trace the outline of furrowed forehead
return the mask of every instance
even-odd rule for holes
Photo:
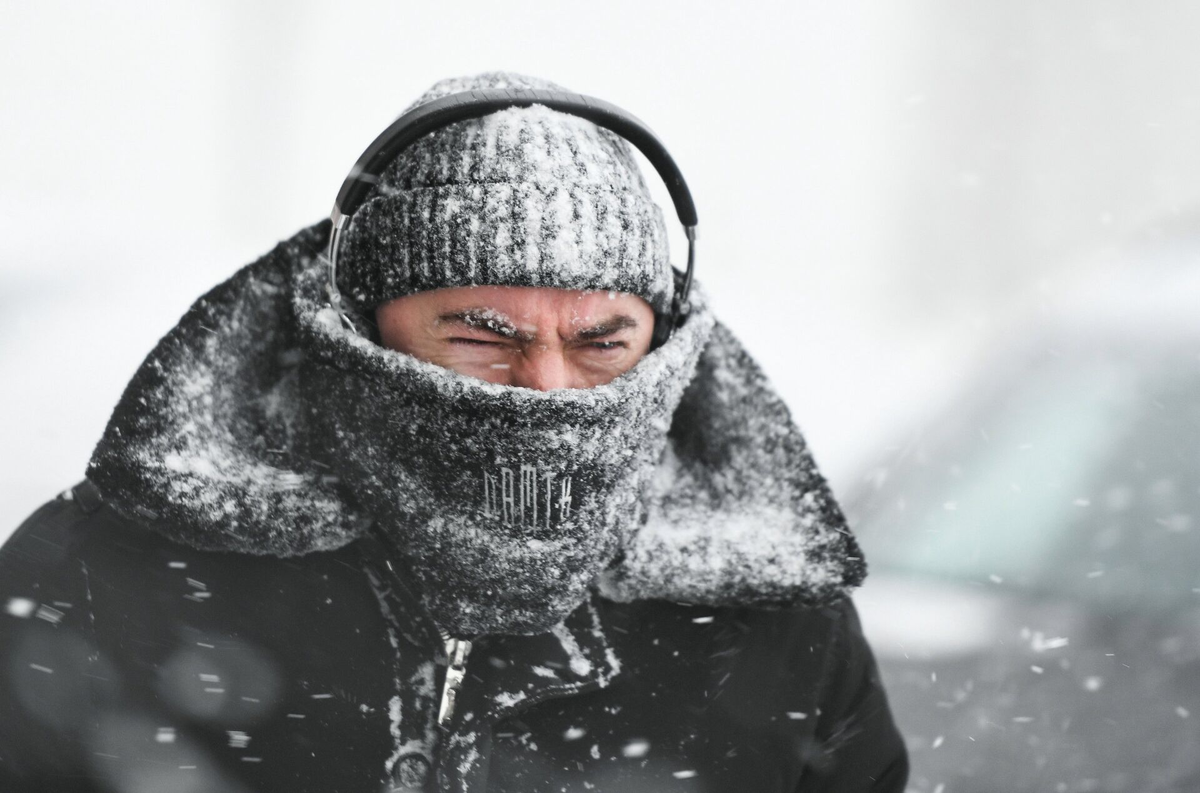
[[[478,306],[444,312],[438,315],[436,324],[460,326],[482,331],[509,338],[527,341],[536,336],[538,326],[527,321],[519,323],[491,306]],[[635,317],[622,313],[597,313],[590,316],[573,314],[568,317],[559,317],[552,324],[558,326],[560,336],[585,340],[605,337],[630,329],[636,329],[642,324]]]
[[[623,292],[592,290],[567,290],[545,287],[512,287],[478,286],[450,288],[417,293],[391,301],[380,308],[380,315],[406,316],[412,321],[427,323],[429,327],[448,329],[455,327],[517,339],[554,334],[563,339],[593,339],[654,324],[652,308],[642,298]]]

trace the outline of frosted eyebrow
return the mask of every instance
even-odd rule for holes
[[[529,342],[535,338],[533,334],[520,331],[515,326],[506,316],[492,309],[486,308],[470,308],[465,310],[443,313],[438,317],[437,324],[455,324],[486,331],[505,338]]]
[[[627,315],[614,315],[591,327],[579,330],[573,337],[578,340],[592,340],[611,335],[621,330],[639,327],[638,321]]]

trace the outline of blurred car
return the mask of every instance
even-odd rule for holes
[[[844,502],[872,570],[856,599],[913,762],[910,790],[958,793],[1029,791],[1200,791],[1200,256],[1199,242],[1142,253],[1132,267],[1063,292],[1066,306],[1050,307],[982,367],[960,399],[927,427],[889,450]]]

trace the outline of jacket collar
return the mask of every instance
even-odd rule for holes
[[[88,474],[114,507],[173,540],[198,548],[285,557],[341,547],[365,535],[370,520],[322,460],[327,451],[315,447],[298,392],[298,363],[306,355],[300,325],[323,305],[313,285],[330,228],[324,222],[295,235],[200,298],[148,356],[126,388],[89,462]],[[864,578],[866,565],[843,516],[784,403],[731,332],[718,322],[672,422],[668,449],[646,501],[644,525],[630,540],[621,563],[597,583],[606,598],[619,601],[654,599],[719,606],[813,605],[836,601]]]

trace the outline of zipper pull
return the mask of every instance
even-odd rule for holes
[[[454,713],[457,697],[462,685],[465,675],[467,658],[472,648],[471,641],[463,639],[448,637],[445,641],[446,654],[449,661],[444,682],[438,717],[438,723],[441,728],[447,728]]]

